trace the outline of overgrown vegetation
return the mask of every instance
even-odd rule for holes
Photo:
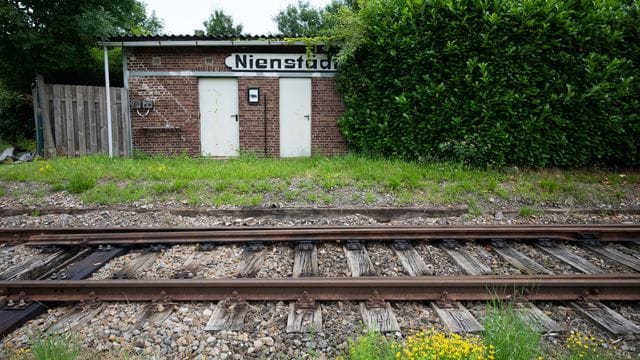
[[[513,303],[504,303],[496,302],[489,305],[486,317],[483,322],[484,330],[480,336],[451,334],[432,329],[419,331],[408,336],[403,340],[390,339],[375,331],[367,330],[361,335],[348,341],[348,349],[344,358],[352,360],[405,359],[423,360],[432,359],[478,360],[482,359],[493,360],[540,360],[544,359],[567,360],[585,359],[590,360],[610,360],[627,358],[623,353],[618,353],[602,339],[580,333],[571,333],[562,346],[544,342],[543,337],[534,324],[520,316]]]
[[[494,350],[494,358],[497,360],[526,360],[537,359],[542,353],[541,349],[542,337],[535,327],[536,324],[532,324],[520,316],[512,303],[503,304],[496,302],[488,306],[487,315],[483,323],[484,329],[482,334],[484,342]]]
[[[33,337],[30,342],[30,346],[26,348],[21,348],[14,351],[9,351],[9,360],[144,360],[155,357],[133,355],[129,350],[123,348],[117,351],[105,351],[99,352],[81,348],[81,342],[76,336],[76,334],[38,334]],[[7,345],[5,342],[3,351],[7,351]],[[0,351],[0,356],[3,355]]]
[[[299,205],[326,205],[410,206],[465,205],[477,215],[482,212],[505,207],[519,210],[519,216],[526,217],[541,215],[540,207],[619,205],[623,202],[633,201],[640,178],[640,172],[615,173],[596,170],[553,171],[549,170],[523,171],[513,168],[498,170],[483,170],[452,163],[424,163],[396,160],[374,159],[351,155],[333,158],[315,157],[303,159],[285,159],[263,158],[246,155],[228,160],[196,159],[186,157],[130,159],[126,158],[112,159],[102,156],[93,156],[81,158],[61,158],[3,167],[0,173],[0,181],[33,181],[45,184],[48,192],[66,191],[80,195],[84,203],[113,205],[144,201],[152,202],[170,200],[192,205],[235,206],[261,206],[276,203]],[[10,196],[19,196],[11,191]]]
[[[345,11],[334,34],[344,39],[338,78],[347,109],[341,121],[343,133],[354,148],[363,153],[410,159],[441,159],[459,161],[476,166],[512,164],[533,167],[552,167],[571,168],[597,164],[610,166],[637,167],[640,163],[640,49],[636,44],[640,34],[640,7],[635,0],[612,1],[482,0],[374,0],[361,3],[358,13]]]
[[[44,334],[37,337],[33,340],[30,349],[30,354],[34,360],[75,360],[79,358],[80,352],[80,346],[78,340],[72,336],[68,335],[48,335]]]
[[[369,359],[390,360],[394,359],[393,342],[389,341],[386,337],[378,332],[367,330],[363,335],[348,341],[348,359],[353,360],[365,360]]]

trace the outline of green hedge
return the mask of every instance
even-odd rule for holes
[[[341,122],[342,131],[354,149],[364,153],[413,159],[435,159],[460,161],[477,166],[506,165],[572,167],[603,164],[613,166],[634,167],[640,164],[640,14],[638,1],[581,0],[558,1],[546,0],[371,0],[364,3],[357,16],[364,32],[352,53],[344,56],[339,69],[338,80],[347,108]]]

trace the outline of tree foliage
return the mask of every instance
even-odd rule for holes
[[[46,74],[64,69],[84,67],[92,62],[90,51],[98,40],[104,40],[113,35],[132,31],[140,33],[159,31],[162,24],[156,19],[147,19],[144,5],[135,0],[84,0],[62,1],[18,0],[6,0],[0,3],[0,65],[4,71],[0,75],[8,87],[24,91],[32,81],[36,74]]]
[[[232,16],[226,14],[221,10],[214,10],[214,11],[207,20],[203,22],[205,29],[206,35],[213,36],[231,37],[236,36],[240,36],[243,28],[242,24],[236,25],[234,27]],[[198,32],[196,29],[196,35]]]
[[[634,0],[568,0],[551,2],[543,0],[371,0],[362,3],[358,13],[343,14],[341,34],[345,44],[340,58],[338,80],[347,109],[340,123],[343,133],[354,149],[366,153],[414,159],[441,159],[461,161],[478,166],[511,164],[529,166],[573,167],[600,164],[615,166],[640,166],[640,35],[640,4]]]
[[[308,1],[299,0],[297,4],[289,4],[285,9],[280,11],[273,19],[277,24],[279,32],[285,36],[292,37],[311,37],[329,33],[334,28],[335,22],[335,16],[344,8],[354,9],[358,7],[355,0],[334,0],[324,8],[318,8],[312,7]]]

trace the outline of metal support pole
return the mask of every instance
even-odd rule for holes
[[[108,136],[108,145],[109,157],[112,158],[113,156],[112,123],[110,93],[109,73],[108,50],[106,45],[102,48],[104,48],[104,62],[105,82],[106,92],[105,90],[106,98],[107,124]]]

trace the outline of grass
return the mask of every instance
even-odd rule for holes
[[[538,358],[541,354],[541,348],[542,338],[541,334],[537,331],[524,319],[519,316],[512,303],[503,304],[496,302],[489,305],[487,311],[487,315],[483,323],[484,329],[482,335],[485,343],[490,346],[495,350],[495,360],[528,360]]]
[[[598,203],[614,205],[631,201],[640,182],[640,172],[609,172],[598,170],[528,170],[524,171],[513,168],[498,170],[480,170],[453,163],[423,163],[367,158],[352,155],[332,158],[316,157],[296,159],[259,158],[246,155],[226,160],[180,157],[132,158],[109,159],[103,156],[92,156],[80,158],[60,158],[4,167],[0,173],[0,181],[39,182],[48,185],[49,191],[66,191],[79,195],[84,203],[114,205],[142,201],[148,202],[170,200],[182,201],[193,205],[260,206],[264,198],[285,204],[330,206],[351,205],[405,205],[432,206],[469,205],[475,214],[495,209],[495,202],[516,200],[520,204],[538,207],[576,205],[587,206]],[[521,209],[524,217],[536,215]]]
[[[75,360],[79,358],[81,352],[79,343],[75,337],[67,335],[40,335],[33,340],[30,349],[30,354],[34,360]]]
[[[348,342],[348,359],[353,360],[366,360],[370,359],[389,360],[394,359],[394,353],[392,347],[393,343],[387,340],[385,336],[376,331],[368,330],[361,336],[355,339],[350,339]]]
[[[4,196],[6,193],[6,191],[4,187],[2,186],[0,186],[0,196]]]
[[[518,216],[525,218],[530,218],[542,215],[544,213],[540,210],[529,206],[523,205],[525,206],[521,206],[518,212]]]

